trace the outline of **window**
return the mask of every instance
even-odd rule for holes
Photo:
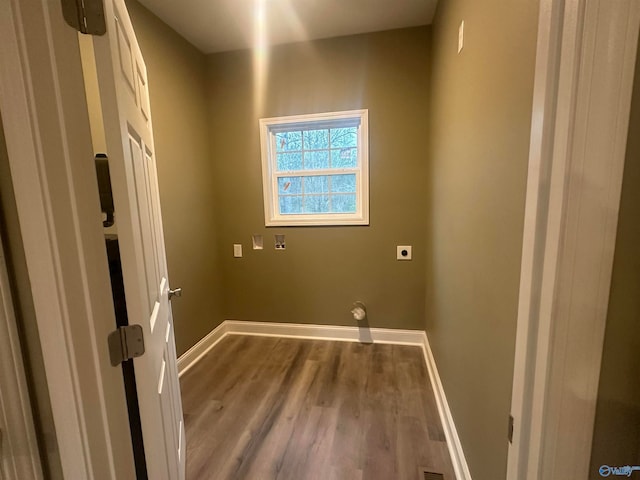
[[[368,110],[349,111],[264,119],[260,120],[265,218],[265,226],[330,225],[368,225]]]

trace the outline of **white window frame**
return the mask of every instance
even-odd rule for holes
[[[260,119],[260,130],[265,220],[265,226],[294,226],[369,225],[369,169],[368,128],[368,109],[312,114]],[[357,166],[353,168],[338,168],[311,170],[298,170],[278,172],[276,166],[275,133],[295,128],[308,129],[311,125],[318,128],[340,126],[340,122],[355,120],[359,122],[358,131],[358,147]],[[278,201],[278,177],[345,174],[356,174],[356,213],[301,214],[280,215]]]

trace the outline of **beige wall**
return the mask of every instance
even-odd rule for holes
[[[45,478],[52,480],[62,479],[63,477],[48,389],[35,312],[31,295],[31,290],[17,212],[2,121],[0,117],[0,230],[12,292],[13,302],[24,361],[28,387],[32,402],[35,427]]]
[[[640,375],[640,221],[640,134],[640,56],[637,60],[629,130],[613,271],[606,328],[591,460],[590,479],[601,478],[597,469],[604,464],[612,466],[627,465],[640,465]]]
[[[428,27],[422,27],[279,46],[271,50],[267,88],[264,92],[264,109],[254,112],[252,54],[247,50],[209,55],[210,132],[215,176],[215,205],[219,206],[217,218],[220,257],[224,282],[224,315],[226,319],[348,325],[356,325],[349,311],[354,300],[367,303],[371,326],[421,329],[424,322],[424,287],[426,209],[424,199],[428,137],[427,124],[430,33]],[[264,228],[264,218],[258,119],[264,117],[346,110],[369,108],[370,137],[370,226]],[[413,244],[413,262],[396,262],[396,245]],[[264,251],[251,251],[251,234],[265,235]],[[274,251],[275,233],[285,233],[286,251]],[[233,243],[243,243],[244,258],[233,258]]]
[[[433,25],[431,151],[428,178],[429,257],[427,263],[426,328],[451,409],[474,480],[493,480],[506,477],[507,423],[510,407],[528,154],[531,116],[538,9],[536,0],[449,0],[440,2]],[[458,25],[465,19],[465,45],[461,54],[457,55]]]
[[[161,200],[169,274],[172,288],[183,287],[183,298],[173,301],[173,312],[178,356],[220,323],[220,277],[217,270],[216,247],[216,232],[214,228],[214,205],[212,192],[216,185],[211,163],[208,126],[206,68],[205,56],[151,13],[134,0],[127,0],[127,4],[141,49],[147,65]]]

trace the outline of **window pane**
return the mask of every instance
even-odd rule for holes
[[[278,194],[302,194],[302,177],[279,177],[278,180]]]
[[[324,193],[329,192],[328,179],[330,178],[327,176],[309,176],[304,178],[304,194],[315,193]]]
[[[344,175],[335,175],[331,177],[331,191],[334,192],[356,193],[356,174],[346,174]]]
[[[303,132],[304,140],[304,150],[317,149],[325,149],[329,148],[329,129],[324,129],[322,130],[307,130]]]
[[[329,195],[309,195],[305,196],[304,207],[304,213],[329,213]]]
[[[337,128],[331,129],[331,147],[334,148],[357,147],[357,127],[348,127],[346,128]]]
[[[302,153],[277,153],[277,171],[283,171],[302,170]]]
[[[310,225],[359,225],[368,222],[369,195],[364,195],[369,185],[368,170],[368,127],[366,111],[352,111],[321,114],[298,115],[290,117],[261,119],[260,139],[263,173],[263,189],[267,206],[265,210],[265,224],[269,226]]]
[[[337,194],[331,196],[332,207],[332,211],[336,213],[356,213],[356,194]]]
[[[295,196],[279,196],[280,210],[280,214],[297,214],[302,213],[302,195],[297,195]]]
[[[324,169],[329,168],[329,150],[325,151],[304,152],[304,169]]]
[[[331,150],[331,166],[334,168],[352,168],[357,167],[357,148],[349,147],[348,148],[334,149]]]
[[[283,151],[300,150],[302,149],[302,133],[299,131],[295,131],[291,132],[282,132],[276,133],[276,151],[279,152]]]

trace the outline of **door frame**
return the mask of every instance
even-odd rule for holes
[[[63,474],[68,479],[133,479],[135,473],[121,368],[110,367],[106,336],[116,326],[109,280],[109,273],[101,221],[99,200],[77,35],[63,20],[60,0],[0,0],[0,108],[3,118],[10,168],[38,328]]]
[[[13,301],[7,268],[6,255],[2,240],[0,239],[0,430],[0,478],[4,479],[3,472],[7,474],[7,480],[43,480],[43,474],[40,455],[37,442],[21,347],[17,327]]]
[[[600,53],[593,42],[606,22],[622,21],[610,11],[634,0],[612,1],[607,9],[604,0],[541,0],[530,158],[528,178],[512,409],[516,422],[514,442],[509,449],[508,479],[535,479],[537,472],[554,472],[563,461],[569,469],[589,455],[589,421],[583,430],[577,455],[565,450],[576,443],[558,441],[572,431],[571,416],[557,428],[552,421],[561,412],[555,407],[571,396],[567,374],[574,363],[587,359],[579,385],[587,400],[579,411],[588,417],[593,408],[601,358],[592,352],[601,351],[615,237],[637,33],[630,32],[615,40],[623,47],[612,53],[621,82],[617,97],[596,107],[598,92],[585,88],[585,78],[604,82],[605,93],[617,87],[598,76],[595,67],[608,59],[596,55],[589,60],[587,53]],[[105,337],[115,323],[109,290],[108,272],[100,225],[92,223],[99,206],[76,34],[63,22],[58,0],[0,0],[0,110],[3,114],[8,153],[43,352],[62,466],[66,478],[134,478],[134,470],[121,370],[104,368],[109,363]],[[582,301],[593,307],[586,329],[569,308]],[[593,156],[607,145],[613,154],[604,176]],[[579,327],[588,332],[573,349],[562,348],[562,340]],[[587,120],[596,116],[610,120],[614,128],[595,132]],[[584,264],[600,271],[594,282],[584,282]],[[576,140],[587,133],[584,143],[595,145],[580,158]],[[585,211],[590,204],[598,207],[598,222],[588,223]],[[578,181],[583,177],[596,182],[602,189]],[[587,3],[601,7],[598,11],[586,9]],[[543,478],[571,478],[547,475]]]
[[[525,217],[511,413],[515,420],[513,442],[509,447],[507,479],[534,480],[541,478],[587,478],[613,260],[640,19],[640,4],[635,0],[541,0]]]

